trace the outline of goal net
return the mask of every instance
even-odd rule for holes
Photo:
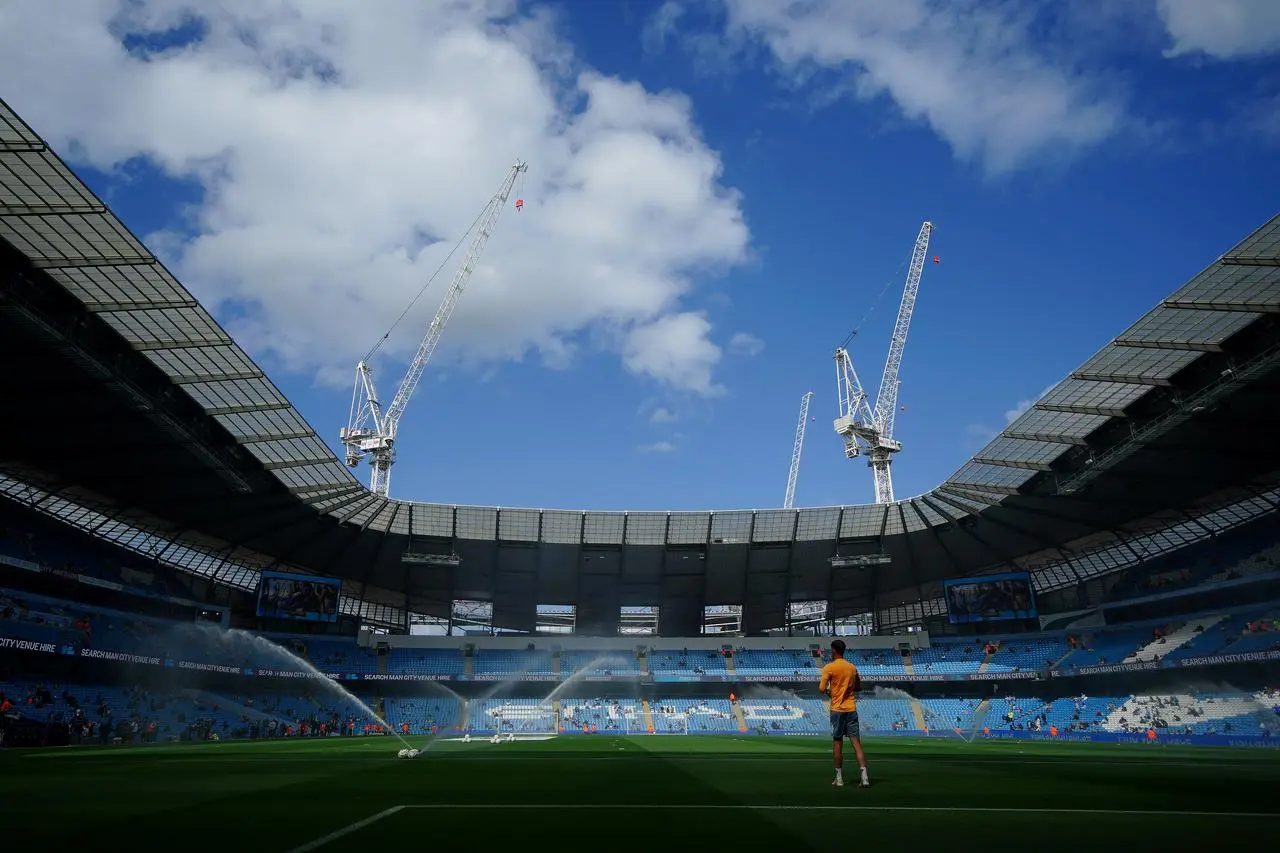
[[[655,734],[688,735],[689,731],[687,715],[681,712],[655,715]]]
[[[500,701],[489,700],[473,704],[468,729],[474,735],[489,736],[496,734],[504,738],[511,734],[516,738],[555,735],[557,730],[551,705],[535,701],[517,699]]]

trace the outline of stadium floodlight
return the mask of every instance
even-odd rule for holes
[[[889,564],[893,561],[888,554],[880,554],[845,556],[837,555],[829,559],[830,565],[835,568],[852,567],[860,567]]]
[[[406,564],[443,566],[448,567],[455,567],[461,565],[461,559],[455,554],[442,554],[420,553],[407,551],[401,554],[401,561]]]

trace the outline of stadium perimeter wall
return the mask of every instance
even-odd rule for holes
[[[644,635],[621,637],[593,637],[573,635],[535,635],[471,637],[379,634],[362,630],[357,637],[357,645],[366,648],[375,648],[382,642],[395,649],[464,649],[470,645],[486,650],[525,650],[531,646],[539,650],[591,651],[596,652],[623,651],[632,652],[639,647],[668,650],[718,651],[727,646],[737,649],[759,650],[800,649],[815,643],[825,648],[830,643],[831,637],[740,637],[727,635],[719,637],[671,637]],[[931,648],[929,633],[922,631],[903,635],[879,636],[842,636],[848,648],[856,650],[914,650]]]

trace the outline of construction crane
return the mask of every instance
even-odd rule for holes
[[[340,433],[340,439],[345,448],[345,462],[354,469],[364,457],[369,456],[371,470],[370,491],[381,496],[388,495],[392,468],[395,461],[395,443],[402,416],[437,346],[460,297],[467,284],[517,181],[527,169],[527,163],[518,161],[513,164],[504,180],[458,245],[471,233],[475,234],[467,253],[442,300],[390,404],[384,410],[377,392],[370,360],[390,335],[389,330],[370,353],[356,366],[356,378],[348,424]],[[523,200],[516,201],[517,210],[523,207]]]
[[[809,407],[813,392],[808,392],[803,395],[797,424],[786,489],[783,505],[783,509],[791,509],[793,505],[808,417]]]
[[[922,225],[911,256],[905,286],[876,400],[873,407],[845,346],[838,347],[834,355],[837,371],[839,415],[834,422],[835,432],[843,439],[846,457],[851,459],[866,454],[874,478],[875,503],[880,504],[894,503],[894,495],[890,468],[893,455],[903,448],[894,437],[895,418],[898,410],[899,376],[908,331],[916,301],[933,225],[926,220]]]

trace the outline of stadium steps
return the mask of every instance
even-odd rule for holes
[[[646,732],[652,735],[655,731],[655,727],[650,703],[648,699],[642,699],[642,711]]]
[[[561,700],[557,698],[552,700],[552,719],[555,733],[563,733],[563,721]],[[554,659],[556,660],[555,669],[558,670],[558,656]]]
[[[745,734],[748,730],[748,728],[743,711],[739,702],[735,697],[730,702],[732,711],[740,732]]]
[[[561,655],[557,651],[552,657],[552,671],[557,681],[562,680]],[[558,699],[555,704],[558,706]],[[559,720],[558,715],[556,720]]]
[[[725,658],[726,671],[730,674],[736,674],[736,668],[735,661],[733,656],[729,656]]]
[[[389,673],[389,654],[379,654],[377,657],[377,672],[380,674],[385,675]]]
[[[923,707],[917,698],[911,697],[911,707],[917,730],[923,732],[929,731]]]
[[[469,677],[474,676],[475,672],[474,663],[474,655],[464,655],[464,674]]]
[[[639,667],[639,671],[643,674],[647,674],[649,671],[647,656],[637,653],[636,656]]]
[[[1001,644],[993,644],[993,648],[991,652],[985,655],[976,673],[985,673],[987,672],[995,654],[999,651]]]
[[[1153,640],[1124,659],[1123,663],[1158,661],[1192,640],[1201,632],[1195,630],[1201,626],[1206,632],[1225,620],[1225,616],[1210,616],[1185,623],[1159,640]]]
[[[975,708],[969,725],[971,730],[977,729],[981,722],[981,727],[984,731],[988,728],[985,722],[988,711],[990,707],[990,700],[983,698]]]
[[[904,651],[902,655],[902,660],[905,672],[908,675],[914,675],[914,670],[913,663],[910,651]]]

